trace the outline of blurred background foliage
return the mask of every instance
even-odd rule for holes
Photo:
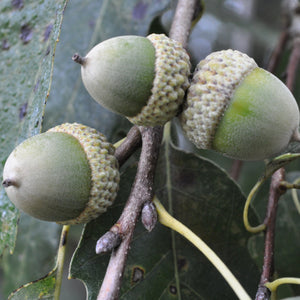
[[[37,118],[43,121],[43,126],[22,125],[23,130],[7,131],[16,121],[4,117],[11,98],[18,96],[15,111],[19,113],[26,100],[20,98],[22,94],[28,95],[37,83],[25,79],[17,88],[12,83],[20,76],[28,75],[27,70],[22,70],[14,79],[7,67],[8,53],[5,47],[7,31],[1,28],[0,76],[8,78],[1,86],[1,94],[7,90],[16,92],[0,95],[1,115],[0,131],[1,139],[1,156],[2,168],[6,158],[13,146],[25,138],[63,122],[79,122],[98,129],[114,142],[125,136],[131,125],[127,120],[102,108],[91,98],[83,87],[80,76],[80,68],[70,59],[75,52],[84,55],[95,44],[113,36],[129,34],[146,35],[151,32],[168,32],[177,1],[167,0],[100,0],[68,1],[63,17],[61,32],[57,47],[50,50],[55,54],[53,77],[46,70],[51,70],[51,60],[45,68],[45,85],[37,105],[34,101],[25,118],[34,125]],[[161,199],[166,201],[168,192],[180,183],[181,190],[187,191],[183,198],[174,194],[174,214],[204,238],[209,245],[213,247],[235,272],[250,293],[254,295],[262,263],[263,235],[251,236],[242,227],[242,209],[245,196],[263,172],[264,162],[245,162],[237,186],[228,175],[232,166],[232,160],[210,151],[196,150],[184,137],[178,125],[174,120],[172,136],[176,147],[171,144],[162,147],[157,177],[158,181],[156,187]],[[137,299],[141,292],[147,293],[144,299],[173,299],[174,270],[172,255],[176,254],[181,267],[180,272],[183,299],[233,299],[233,295],[224,282],[206,260],[181,238],[172,236],[169,231],[159,226],[149,235],[138,223],[125,275],[122,290],[122,299]],[[205,10],[201,19],[194,27],[190,37],[188,48],[193,66],[212,51],[230,48],[242,51],[253,57],[261,67],[265,67],[276,44],[282,28],[281,1],[239,0],[205,0]],[[22,214],[18,226],[18,236],[13,256],[6,250],[1,258],[0,289],[0,299],[7,298],[8,294],[21,285],[43,276],[53,268],[61,226],[35,220]],[[84,281],[89,293],[89,299],[95,299],[107,262],[108,256],[95,257],[94,245],[98,237],[116,221],[130,190],[138,156],[136,155],[122,170],[121,193],[109,213],[87,225],[72,263],[71,275]],[[276,270],[279,276],[299,276],[300,255],[299,219],[289,192],[280,201],[277,225],[276,254]],[[16,9],[33,23],[45,27],[34,21],[45,18],[45,9],[50,1],[39,1],[33,8],[30,1],[2,1],[0,5],[0,24],[7,24],[7,19],[16,18],[14,25],[6,27],[16,32],[23,21],[12,14],[9,7],[15,3],[24,5]],[[81,281],[64,279],[61,299],[84,299],[86,292]],[[252,222],[260,222],[264,217],[269,184],[265,184],[255,199]],[[74,226],[70,233],[65,279],[71,257],[77,246],[83,226]],[[275,74],[283,80],[290,49],[286,49]],[[287,165],[287,178],[293,180],[299,176],[299,161]],[[300,290],[294,286],[280,288],[279,294],[281,298],[300,294]],[[146,279],[133,281],[134,270],[152,270]],[[52,8],[55,20],[62,11],[63,1],[57,1]],[[7,211],[8,200],[1,189],[2,214]],[[9,206],[13,216],[10,227],[16,229],[18,213]],[[300,99],[300,76],[298,76],[294,92],[296,99]],[[164,185],[165,174],[172,174],[172,188]],[[183,163],[188,161],[194,166],[199,164],[199,170],[187,169]],[[58,36],[61,21],[58,21],[56,35],[52,31],[52,46]],[[26,67],[32,69],[30,62],[37,61],[37,52],[32,54]],[[173,169],[167,170],[167,160],[172,163]],[[15,237],[12,232],[10,242],[12,249]],[[169,245],[176,240],[176,251]],[[199,156],[187,154],[177,149],[194,153]],[[24,94],[24,84],[30,90]],[[193,210],[192,218],[189,210],[192,204]],[[48,99],[44,114],[44,101]],[[47,87],[51,85],[49,97]],[[186,266],[199,266],[199,268],[190,268]],[[35,70],[33,76],[41,71]],[[197,200],[199,193],[203,197]]]

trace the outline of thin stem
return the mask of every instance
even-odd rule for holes
[[[277,300],[277,289],[280,285],[285,284],[300,284],[300,278],[286,277],[272,281],[274,282],[268,282],[265,284],[265,288],[266,287],[270,290],[271,294],[271,300]]]
[[[54,295],[54,300],[59,300],[62,282],[64,264],[66,251],[67,237],[69,232],[70,226],[71,225],[64,225],[62,229],[59,246],[57,258],[56,267],[56,273],[57,273],[56,277],[56,281]]]
[[[113,144],[114,148],[116,149],[121,146],[121,145],[126,139],[126,137]]]
[[[280,184],[282,188],[289,189],[300,189],[300,178],[299,178],[292,183],[290,183],[286,181],[282,181]]]
[[[244,209],[243,212],[243,217],[244,225],[247,231],[254,233],[258,233],[264,230],[265,230],[266,226],[265,224],[262,224],[254,227],[250,225],[248,218],[248,214],[249,208],[251,201],[258,190],[259,188],[266,179],[264,178],[261,179],[261,180],[257,182],[250,192],[245,203]]]
[[[76,53],[72,56],[72,60],[77,63],[83,66],[86,62],[86,60],[83,56],[82,58],[78,53]]]
[[[169,214],[162,205],[156,197],[154,197],[153,202],[155,204],[158,214],[160,223],[174,230],[179,233],[183,236],[201,251],[206,257],[216,268],[221,274],[233,290],[239,299],[246,300],[251,299],[247,293],[236,278],[228,268],[210,247],[188,228]]]
[[[2,182],[2,186],[5,188],[12,186],[18,187],[19,185],[15,180],[7,178],[8,179],[6,179]]]
[[[163,142],[165,149],[165,158],[166,168],[165,166],[166,172],[166,185],[167,187],[171,187],[172,186],[170,173],[171,171],[171,163],[168,157],[167,157],[169,152],[170,154],[170,149],[172,141],[171,136],[171,122],[169,122],[165,124],[163,137]],[[176,244],[175,233],[174,231],[171,231],[171,239],[172,243],[171,244],[173,257],[174,273],[175,284],[177,289],[177,296],[178,300],[182,300],[181,295],[180,282],[178,266],[178,256]],[[173,212],[172,189],[168,188],[167,189],[168,209],[169,214],[173,215]]]
[[[287,284],[295,284],[300,285],[300,278],[290,277],[285,277],[269,282],[265,283],[265,285],[271,292],[275,292],[280,285]]]
[[[297,191],[294,187],[291,191],[292,195],[292,198],[295,206],[299,214],[300,214],[300,204],[298,196]],[[293,183],[294,185],[298,185],[300,182],[300,178],[296,179]]]

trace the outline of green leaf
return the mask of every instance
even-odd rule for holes
[[[0,30],[3,46],[6,36],[18,38],[21,25],[17,24],[24,15],[34,27],[34,34],[29,42],[25,46],[22,42],[11,43],[7,53],[1,49],[0,78],[1,91],[0,100],[0,111],[3,124],[0,128],[1,156],[2,168],[7,157],[15,145],[27,137],[40,132],[46,100],[48,100],[46,109],[44,130],[61,122],[80,122],[97,128],[111,138],[117,140],[124,136],[130,127],[130,123],[124,118],[116,115],[104,109],[89,97],[81,82],[80,73],[80,67],[71,60],[71,56],[77,51],[85,54],[93,44],[114,35],[127,34],[135,34],[146,35],[152,19],[163,12],[171,1],[167,0],[155,2],[148,0],[141,2],[136,0],[122,1],[71,1],[64,11],[66,1],[26,1],[23,7],[19,10],[10,8],[12,1],[1,1]],[[32,247],[30,253],[16,250],[16,254],[12,257],[15,261],[5,258],[5,276],[7,280],[6,293],[24,283],[42,276],[39,272],[44,270],[48,265],[37,259],[39,266],[33,269],[30,264],[31,258],[38,258],[41,253],[49,253],[43,247],[50,251],[51,247],[43,240],[38,247]],[[0,202],[3,209],[2,217],[5,218],[2,225],[0,248],[8,247],[12,251],[14,247],[18,217],[18,212],[7,198],[2,188]],[[28,241],[39,241],[39,236],[34,237],[35,231],[30,229],[27,236]],[[53,24],[51,33],[46,42],[43,42],[43,30],[50,29]],[[51,76],[52,72],[54,51],[55,53],[55,62],[53,78]],[[4,97],[3,91],[7,89],[7,93],[12,93],[10,98]],[[18,270],[18,280],[13,279],[13,273]],[[63,12],[64,18],[61,36],[60,31]],[[15,23],[14,28],[8,28],[11,21]],[[18,257],[22,257],[22,264],[18,264]],[[115,27],[113,32],[110,27],[113,22]],[[22,78],[16,80],[13,75]],[[19,121],[19,112],[23,113]],[[8,23],[7,28],[1,25]],[[115,21],[118,14],[119,22]],[[48,99],[51,82],[51,92]],[[22,56],[26,52],[26,59]]]
[[[194,155],[180,151],[174,145],[165,143],[164,154],[160,157],[164,160],[159,166],[156,179],[159,184],[156,188],[160,192],[158,196],[160,200],[164,200],[164,204],[174,216],[197,234],[218,254],[240,281],[250,295],[254,295],[259,277],[259,272],[255,267],[246,247],[250,234],[244,229],[242,214],[245,201],[245,197],[235,183],[228,176],[225,172],[210,161]],[[207,260],[191,246],[185,246],[187,242],[180,237],[169,235],[172,239],[172,249],[174,257],[181,261],[183,256],[189,268],[188,272],[180,272],[179,266],[177,277],[184,296],[189,300],[188,296],[196,292],[206,299],[231,299],[235,297],[225,282]],[[252,222],[257,222],[256,218],[252,217]]]
[[[24,214],[21,214],[18,233],[18,237],[15,248],[14,255],[11,255],[5,251],[2,263],[4,277],[2,281],[2,286],[6,295],[10,294],[11,292],[27,282],[34,281],[38,278],[40,278],[49,272],[55,264],[55,255],[58,247],[60,226],[55,223],[40,221],[28,216]],[[39,282],[39,286],[42,287],[43,283]],[[25,295],[24,290],[21,295]],[[30,297],[27,299],[35,299]]]
[[[0,40],[2,44],[0,66],[0,115],[1,119],[0,134],[0,158],[1,162],[0,171],[1,175],[6,158],[16,145],[29,136],[36,134],[40,131],[46,101],[48,97],[51,81],[54,53],[60,30],[64,8],[67,0],[21,1],[10,1],[6,0],[0,2]],[[0,254],[6,247],[12,252],[14,247],[17,228],[18,212],[10,202],[2,189],[0,195],[0,207],[1,211],[0,220],[1,233],[0,238]]]
[[[55,279],[56,274],[53,270],[52,272],[46,275],[45,277],[38,280],[34,282],[29,283],[21,287],[12,294],[10,295],[9,300],[24,300],[45,299],[53,299],[53,294],[54,294],[56,278]]]
[[[238,187],[228,176],[224,171],[211,162],[194,155],[182,152],[170,144],[166,143],[162,149],[156,175],[156,192],[160,200],[165,203],[165,207],[172,206],[172,214],[196,233],[221,257],[252,296],[255,294],[260,275],[247,249],[247,242],[250,236],[243,227],[242,214],[245,198]],[[159,224],[150,234],[138,223],[132,242],[124,275],[120,299],[140,299],[141,295],[146,299],[177,299],[180,292],[182,299],[234,299],[234,294],[221,276],[205,257],[193,246],[183,238]],[[81,279],[85,284],[89,293],[89,300],[96,299],[107,266],[109,255],[103,255],[97,256],[94,251],[97,240],[102,235],[116,222],[129,193],[136,169],[132,167],[127,169],[122,175],[121,180],[120,193],[115,205],[104,215],[87,225],[80,244],[73,259],[71,270],[72,277]],[[252,218],[253,223],[258,221]]]

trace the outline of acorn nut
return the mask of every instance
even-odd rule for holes
[[[241,52],[232,50],[224,50],[212,53],[198,64],[194,73],[191,85],[187,94],[187,99],[180,117],[182,127],[188,138],[200,149],[213,149],[229,157],[242,160],[259,160],[272,157],[283,152],[290,142],[300,140],[298,131],[299,121],[299,110],[295,99],[287,87],[276,77],[267,71],[258,67],[254,60]]]
[[[84,85],[91,96],[101,105],[114,112],[126,116],[133,124],[147,126],[163,125],[177,114],[180,106],[182,104],[185,92],[189,85],[190,65],[189,57],[182,45],[162,34],[152,34],[146,37],[136,36],[122,36],[111,38],[100,43],[90,50],[90,52],[83,58],[76,54],[73,56],[73,60],[81,64],[81,74]]]
[[[71,124],[65,123],[28,139],[16,147],[9,156],[5,164],[3,174],[3,185],[9,198],[19,209],[36,218],[47,221],[52,221],[62,224],[73,224],[86,223],[102,214],[113,202],[117,194],[119,178],[118,162],[114,155],[114,148],[102,134],[91,128],[77,123]]]

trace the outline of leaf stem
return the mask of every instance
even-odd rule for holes
[[[82,58],[78,53],[76,53],[72,56],[72,60],[77,63],[83,66],[85,64],[86,60],[83,56]]]
[[[65,259],[67,239],[68,233],[69,233],[70,225],[64,225],[62,229],[59,245],[56,264],[56,274],[57,272],[56,279],[54,295],[54,300],[59,300],[62,282],[63,272],[64,263]]]
[[[292,198],[295,206],[299,214],[300,214],[300,204],[298,196],[297,191],[294,187],[291,191],[292,195]],[[295,185],[296,185],[300,184],[300,178],[296,179],[293,183]]]
[[[171,123],[170,121],[165,124],[164,129],[162,145],[163,143],[165,148],[164,153],[165,153],[166,171],[166,185],[168,205],[168,210],[169,214],[173,215],[173,203],[172,198],[173,198],[171,185],[172,187],[171,178],[171,164],[170,160],[168,156],[170,145],[172,144],[171,133]],[[173,256],[174,274],[175,283],[177,290],[177,296],[178,300],[182,299],[181,295],[180,282],[178,266],[178,258],[177,256],[178,254],[176,250],[177,249],[176,245],[175,232],[171,230],[172,252]]]
[[[247,231],[254,233],[258,233],[264,230],[265,230],[266,226],[265,224],[261,224],[257,226],[254,227],[250,225],[248,218],[248,212],[251,201],[259,188],[263,183],[266,179],[267,178],[262,178],[257,182],[250,192],[246,200],[243,213],[243,217],[244,225]]]
[[[183,236],[201,251],[207,258],[216,268],[221,274],[233,290],[240,300],[246,300],[251,299],[239,282],[228,268],[212,249],[206,244],[195,234],[188,228],[169,214],[165,209],[156,196],[153,199],[153,203],[155,204],[158,214],[160,223],[174,230]]]
[[[300,285],[300,278],[290,277],[282,277],[284,278],[280,278],[271,282],[266,282],[265,285],[271,292],[271,299],[274,300],[272,299],[276,300],[276,292],[278,287],[283,284],[295,284]]]
[[[121,147],[121,145],[126,139],[126,137],[113,144],[114,148],[117,149],[120,145]]]

